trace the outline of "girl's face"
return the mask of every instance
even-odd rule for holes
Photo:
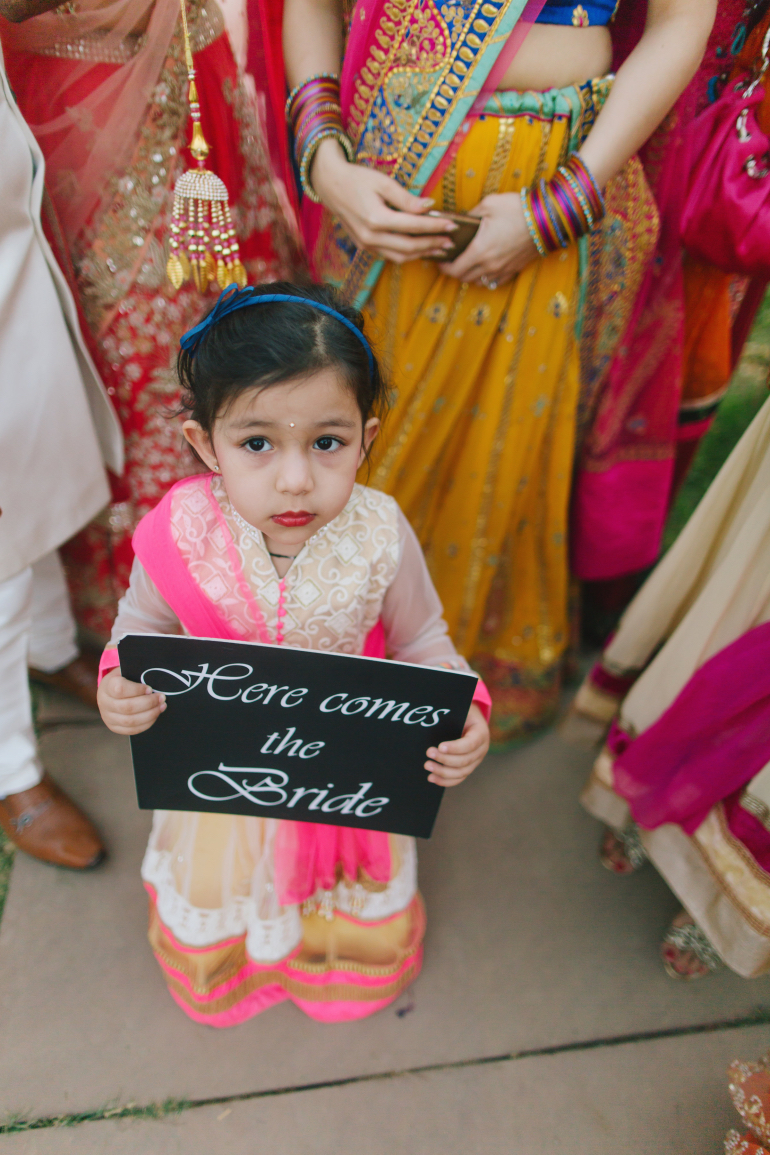
[[[311,377],[241,392],[216,420],[210,438],[196,421],[186,421],[183,427],[186,438],[207,465],[220,471],[229,499],[238,513],[266,537],[269,549],[294,555],[305,541],[340,513],[350,498],[357,471],[380,426],[377,417],[368,420],[364,429],[355,394],[331,367]]]

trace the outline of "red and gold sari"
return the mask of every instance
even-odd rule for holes
[[[173,414],[180,401],[174,365],[180,335],[197,322],[214,298],[201,295],[189,282],[176,292],[165,277],[166,247],[175,180],[190,164],[185,151],[189,132],[185,69],[178,0],[117,0],[105,8],[86,0],[67,12],[64,7],[16,26],[0,21],[6,66],[18,103],[46,155],[49,197],[47,226],[54,248],[73,285],[94,358],[117,408],[126,440],[126,467],[122,478],[111,477],[113,500],[105,512],[64,548],[75,611],[82,626],[102,640],[107,637],[132,564],[131,535],[140,517],[155,505],[172,484],[196,468]],[[290,275],[297,261],[297,249],[274,186],[259,116],[236,65],[217,1],[188,0],[188,14],[204,133],[212,148],[207,164],[228,186],[243,261],[251,283]],[[138,32],[150,11],[147,32]]]

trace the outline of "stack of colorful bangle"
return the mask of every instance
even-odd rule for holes
[[[605,212],[604,199],[590,171],[580,156],[575,152],[565,166],[561,166],[550,181],[541,180],[536,187],[521,189],[521,200],[528,229],[539,254],[543,256],[560,248],[565,248],[582,236],[592,231]]]
[[[340,99],[340,84],[337,75],[324,73],[309,78],[291,92],[286,105],[286,114],[293,133],[295,154],[302,190],[313,202],[320,202],[309,181],[310,166],[323,139],[334,138],[338,140],[350,162],[355,160],[354,148],[344,130]]]

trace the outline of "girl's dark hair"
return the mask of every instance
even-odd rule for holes
[[[194,353],[179,351],[177,362],[184,409],[210,434],[217,416],[241,392],[255,386],[263,388],[331,368],[338,370],[356,397],[364,425],[371,415],[378,415],[386,408],[386,392],[376,356],[371,373],[364,344],[339,320],[304,304],[289,302],[271,302],[249,306],[227,314],[204,334]],[[363,332],[363,314],[342,302],[339,296],[330,286],[310,284],[299,286],[285,281],[256,286],[253,295],[276,294],[292,295],[333,308]]]

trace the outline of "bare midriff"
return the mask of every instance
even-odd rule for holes
[[[563,88],[605,75],[610,69],[612,58],[612,45],[608,27],[600,26],[583,28],[560,25],[534,24],[499,85],[499,90],[542,91],[553,88]]]

